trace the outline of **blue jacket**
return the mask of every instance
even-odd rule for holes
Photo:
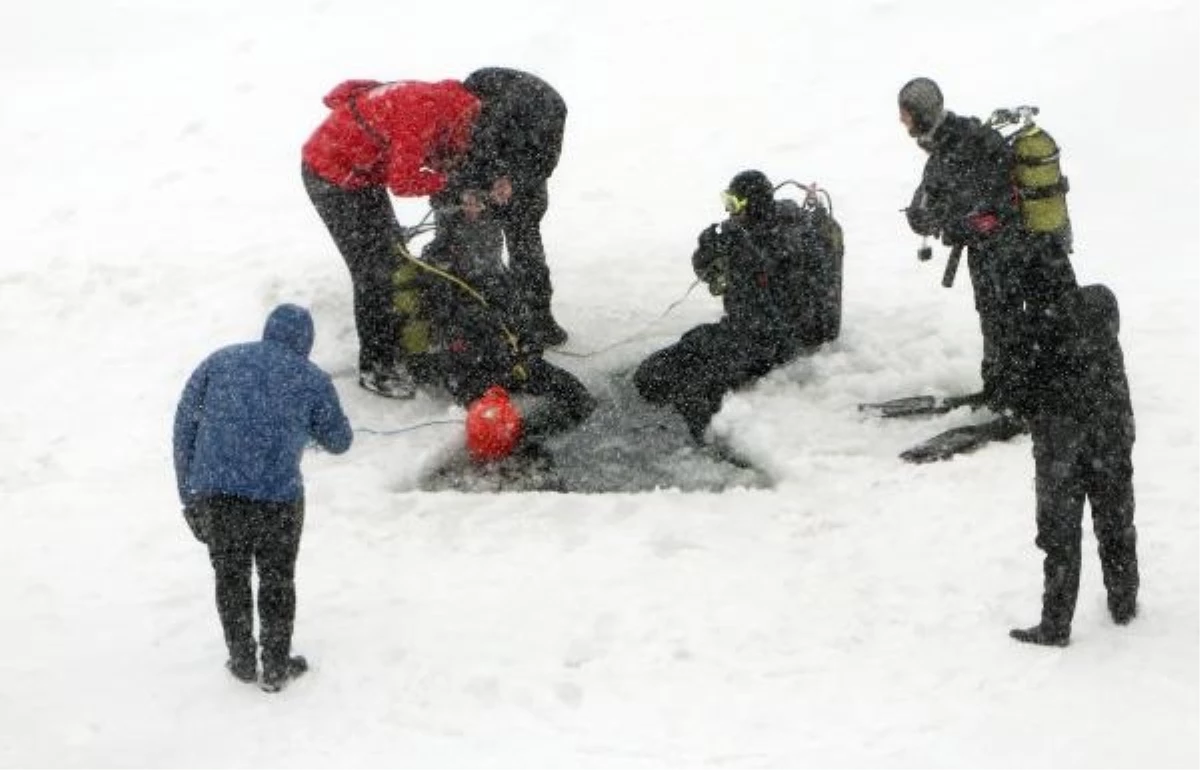
[[[286,303],[274,309],[266,321],[262,341],[228,346],[210,355],[191,375],[182,394],[174,420],[174,460],[180,499],[185,505],[202,496],[231,495],[259,501],[292,502],[304,497],[300,461],[305,446],[311,438],[328,451],[339,454],[351,447],[352,431],[329,376],[307,359],[314,340],[313,321],[306,309]]]

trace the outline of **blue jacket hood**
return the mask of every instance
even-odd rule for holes
[[[314,325],[310,312],[297,305],[288,303],[280,305],[273,310],[266,321],[263,333],[263,340],[279,343],[307,358],[312,350],[314,339]]]

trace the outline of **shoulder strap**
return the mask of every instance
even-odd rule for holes
[[[381,151],[389,150],[390,144],[389,140],[369,123],[365,119],[362,115],[358,107],[358,98],[359,94],[355,93],[354,95],[350,96],[347,102],[348,109],[357,124],[377,145]]]

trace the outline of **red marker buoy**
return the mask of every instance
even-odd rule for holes
[[[521,438],[523,421],[520,411],[510,399],[507,391],[499,386],[493,386],[469,406],[466,419],[466,441],[468,452],[474,460],[487,462],[502,459],[510,455]]]

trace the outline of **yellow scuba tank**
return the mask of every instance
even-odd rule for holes
[[[1062,174],[1060,163],[1060,150],[1053,137],[1033,122],[1033,116],[1038,113],[1038,108],[1024,106],[1009,110],[995,110],[987,124],[997,129],[1020,122],[1020,126],[1006,137],[1015,154],[1013,181],[1017,192],[1019,208],[1024,226],[1031,232],[1060,234],[1069,238],[1070,226],[1066,197],[1069,186],[1067,178]]]

